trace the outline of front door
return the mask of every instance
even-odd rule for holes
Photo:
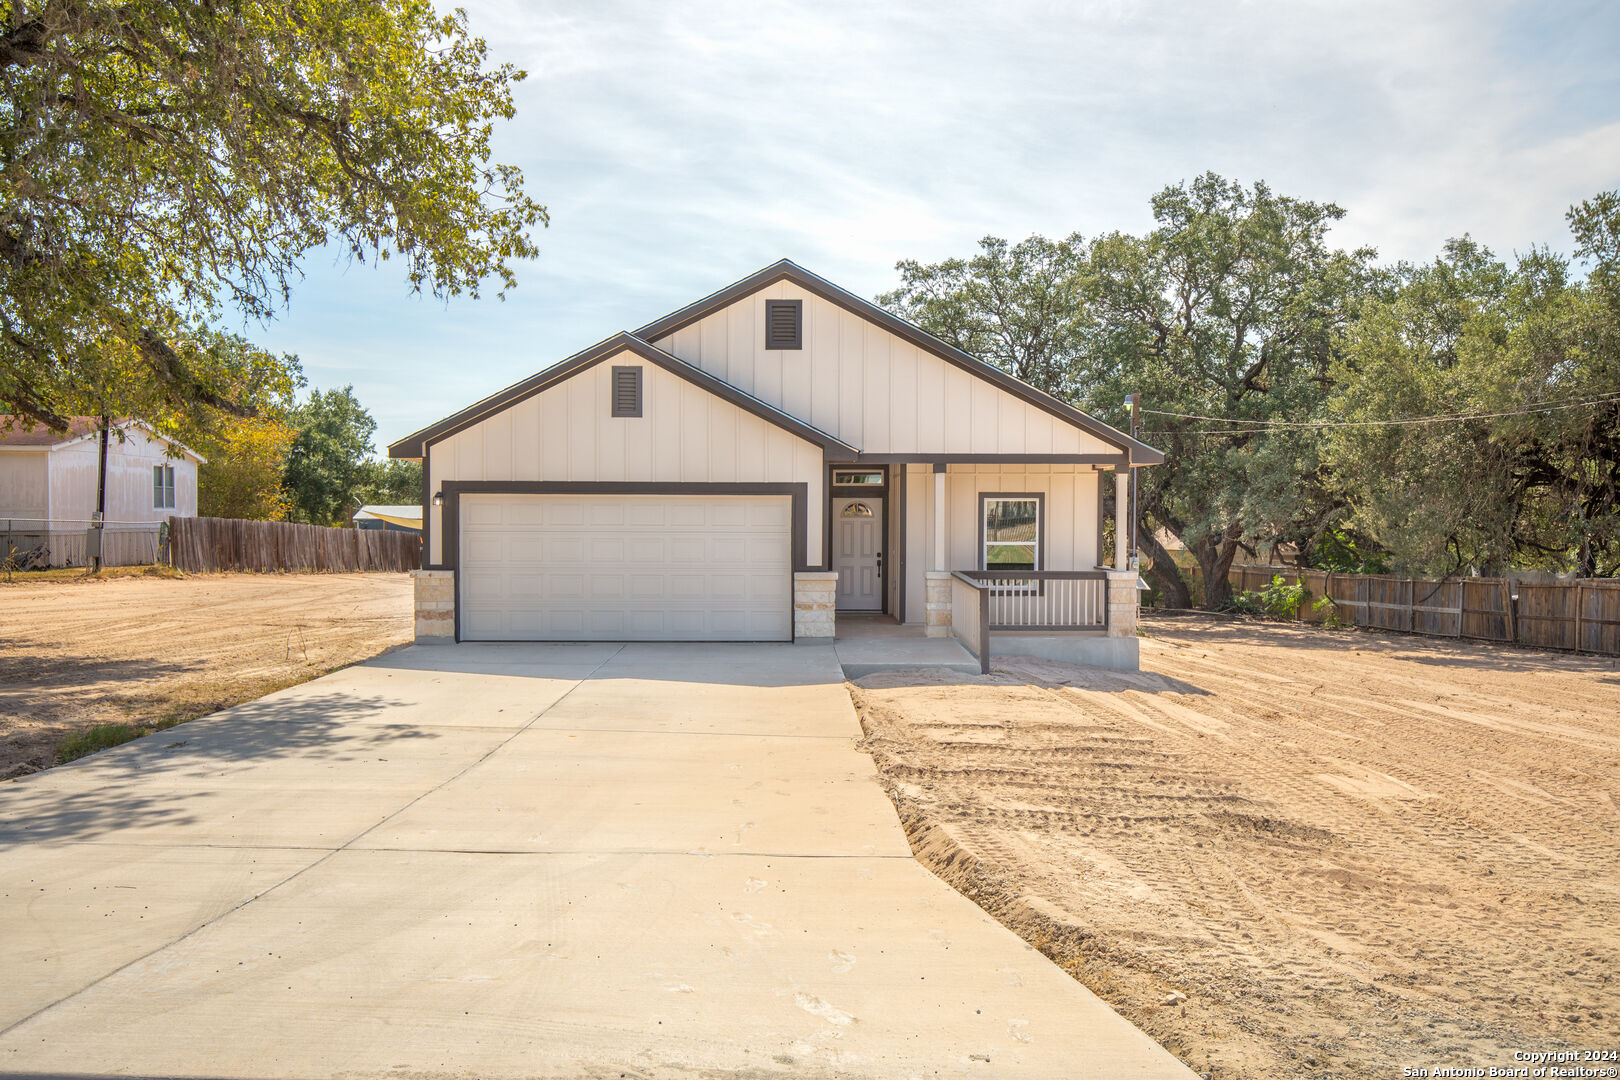
[[[833,526],[833,569],[839,574],[836,601],[836,609],[855,611],[877,611],[882,609],[883,578],[881,537],[883,521],[882,498],[863,497],[835,498],[832,502]]]

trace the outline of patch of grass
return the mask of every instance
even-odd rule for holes
[[[102,723],[72,734],[63,739],[57,749],[58,764],[66,763],[88,755],[138,738],[143,732],[134,725],[123,723]]]
[[[184,579],[186,574],[168,565],[105,567],[97,573],[83,567],[66,567],[41,570],[13,571],[8,575],[0,573],[0,583],[26,584],[35,583],[89,583],[129,577]]]
[[[57,746],[57,764],[64,764],[103,750],[111,748],[147,735],[173,727],[196,717],[185,715],[170,715],[154,721],[143,723],[110,722],[97,724],[83,731],[73,733],[63,739]]]

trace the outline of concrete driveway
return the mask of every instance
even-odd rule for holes
[[[0,1075],[248,1077],[911,1077],[1191,1077],[1181,1064],[1042,957],[916,863],[872,769],[832,648],[801,646],[467,646],[409,649],[0,788]]]

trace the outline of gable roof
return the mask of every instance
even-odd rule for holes
[[[746,393],[634,335],[621,332],[434,424],[388,446],[390,458],[420,459],[428,445],[448,437],[620,353],[627,351],[782,429],[818,446],[853,456],[858,452],[854,447]]]
[[[0,415],[0,450],[11,448],[50,449],[97,437],[100,430],[101,418],[93,416],[70,416],[66,432],[54,431],[42,425],[29,428],[15,426],[8,430],[4,427],[8,423],[19,425],[24,419],[15,415]],[[166,443],[200,463],[205,463],[206,459],[183,444],[158,432],[145,422],[134,418],[124,418],[111,421],[110,429],[125,430],[132,427],[140,428],[149,438]]]
[[[2,415],[0,419],[0,446],[17,447],[50,447],[74,441],[99,429],[100,418],[88,416],[74,416],[68,418],[69,424],[66,431],[58,432],[42,425],[26,428],[16,426],[6,429],[5,424],[19,425],[24,422],[23,418],[15,415]]]
[[[638,329],[634,336],[652,342],[676,332],[768,286],[784,280],[877,325],[916,346],[987,381],[1063,421],[1126,451],[1130,463],[1142,465],[1162,464],[1164,453],[975,357],[866,300],[784,258],[700,300]]]

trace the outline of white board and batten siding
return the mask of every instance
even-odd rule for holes
[[[461,634],[464,640],[790,640],[792,636],[791,503],[788,496],[608,495],[489,495],[465,495],[461,501]]]
[[[767,287],[653,343],[745,392],[871,454],[1117,454],[1119,449],[835,304],[785,281]],[[766,300],[802,301],[802,350],[765,350],[764,316]]]
[[[823,449],[631,354],[623,352],[432,445],[429,454],[431,491],[453,480],[729,483],[804,483],[807,488],[806,551],[820,552],[825,505]],[[640,418],[611,417],[611,371],[614,366],[634,365],[643,368],[643,414]],[[442,511],[430,505],[432,562],[442,561]]]
[[[1046,465],[952,464],[946,472],[946,553],[948,566],[956,570],[981,567],[979,508],[981,493],[1040,493],[1043,497],[1043,545],[1041,569],[1059,571],[1094,569],[1098,564],[1099,483],[1105,475],[1086,465],[1054,464]],[[906,605],[909,619],[916,622],[925,608],[924,575],[933,557],[934,483],[931,465],[908,465]]]

